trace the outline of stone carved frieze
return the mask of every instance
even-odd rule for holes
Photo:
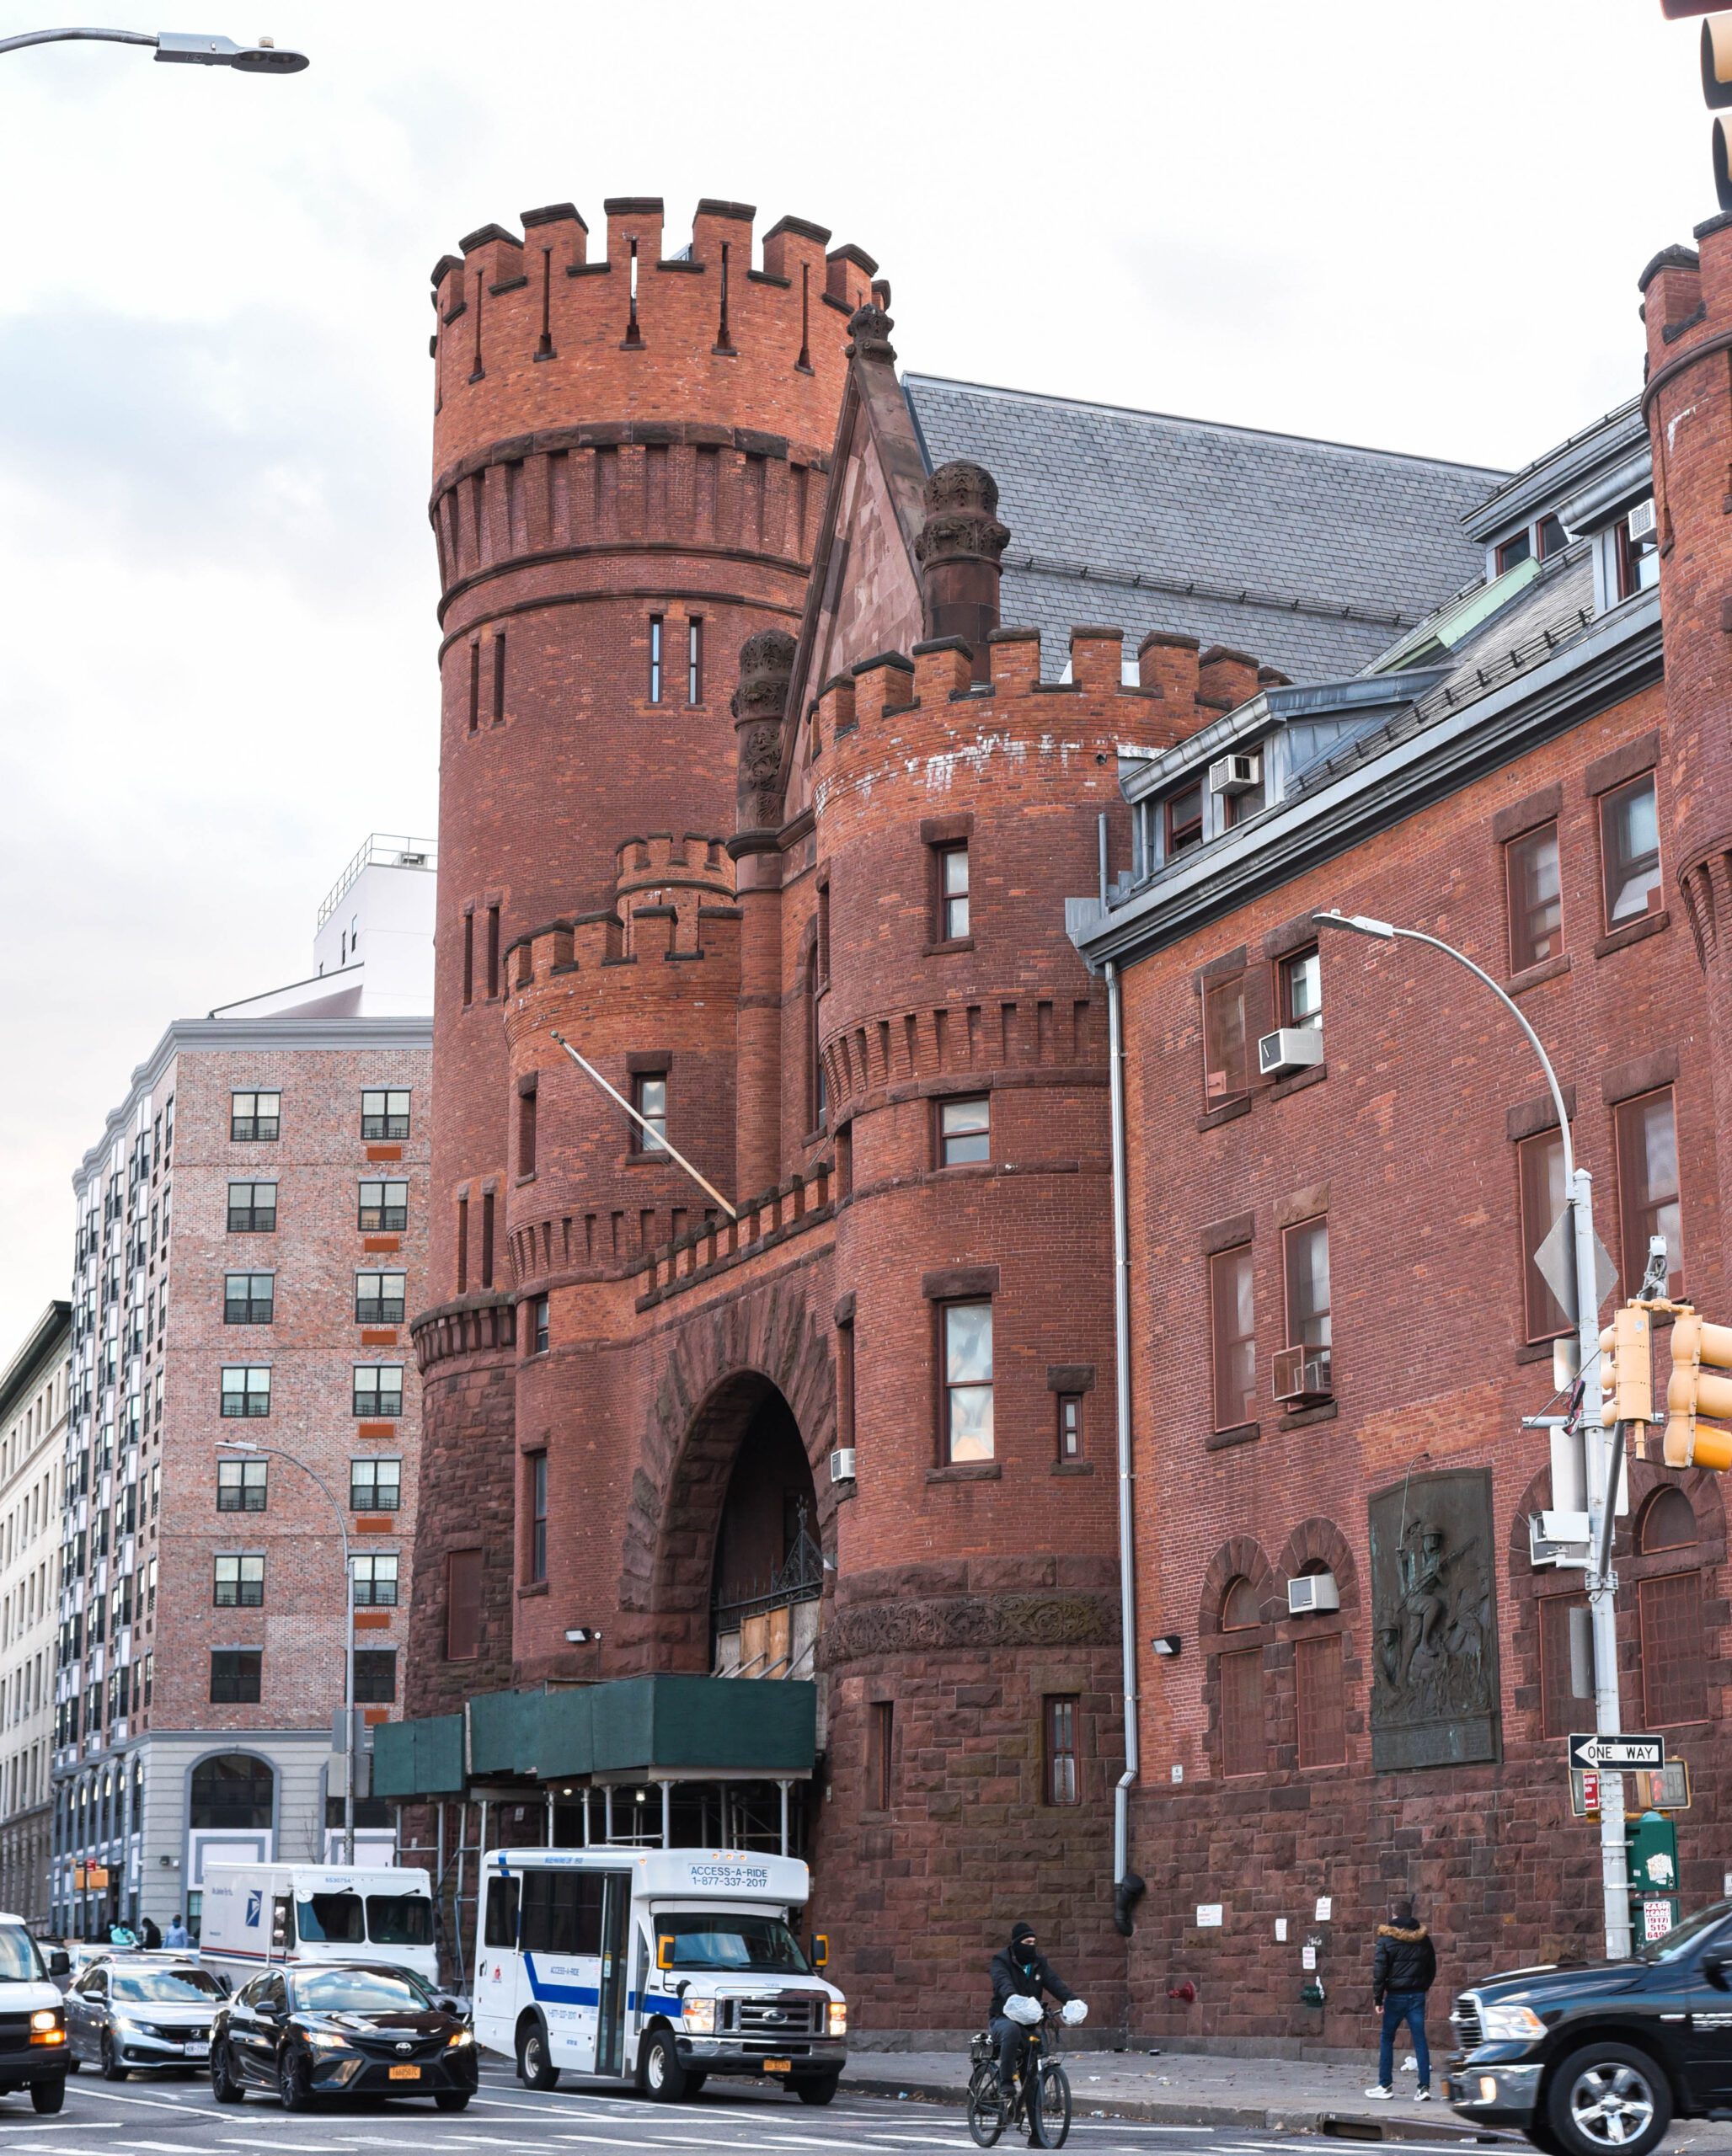
[[[739,681],[730,707],[736,729],[736,827],[742,831],[775,829],[782,820],[779,782],[783,717],[795,654],[794,640],[781,630],[769,629],[757,632],[746,639],[740,650]]]
[[[865,1657],[960,1649],[1112,1645],[1120,1639],[1119,1604],[1110,1596],[1048,1592],[1021,1594],[970,1595],[901,1601],[889,1600],[837,1610],[828,1620],[819,1652],[823,1666],[831,1668]]]
[[[1483,1470],[1455,1470],[1412,1476],[1371,1497],[1369,1504],[1373,1632],[1371,1714],[1373,1766],[1382,1772],[1497,1759],[1499,1753],[1498,1674],[1490,1479]]]

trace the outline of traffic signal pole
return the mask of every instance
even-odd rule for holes
[[[1602,1425],[1598,1274],[1590,1176],[1574,1161],[1569,1114],[1559,1080],[1540,1039],[1521,1008],[1494,979],[1461,951],[1437,937],[1370,917],[1329,910],[1313,914],[1318,927],[1344,929],[1381,942],[1419,943],[1442,953],[1473,974],[1513,1017],[1537,1056],[1552,1094],[1564,1156],[1567,1206],[1571,1216],[1580,1394],[1579,1423],[1583,1449],[1589,1521],[1585,1583],[1590,1612],[1596,1732],[1604,1737],[1622,1734],[1616,1625],[1616,1572],[1600,1550],[1611,1549],[1608,1516],[1616,1499],[1610,1465],[1624,1437],[1622,1424],[1608,1431]],[[1608,1771],[1601,1776],[1601,1844],[1605,1939],[1608,1959],[1625,1960],[1631,1950],[1623,1783],[1620,1772]]]

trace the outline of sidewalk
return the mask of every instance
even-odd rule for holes
[[[1345,2140],[1490,2143],[1526,2152],[1526,2140],[1473,2127],[1435,2096],[1429,2105],[1414,2102],[1414,2078],[1398,2053],[1395,2100],[1372,2102],[1364,2094],[1375,2079],[1375,2054],[1369,2048],[1363,2066],[1209,2056],[1163,2048],[1158,2055],[1078,2049],[1064,2052],[1078,2118],[1097,2111],[1158,2123],[1254,2129],[1274,2133],[1333,2133]],[[961,2105],[965,2100],[970,2069],[966,2052],[858,2052],[850,2055],[842,2085],[856,2093]],[[1673,2127],[1665,2150],[1732,2151],[1732,2128],[1692,2121]],[[1434,2089],[1441,2078],[1441,2057],[1434,2055]]]

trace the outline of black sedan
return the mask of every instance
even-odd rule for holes
[[[462,2018],[409,1972],[370,1963],[270,1969],[248,1983],[219,2012],[212,2031],[209,2067],[214,2095],[219,2103],[239,2103],[251,2089],[265,2089],[291,2111],[307,2109],[323,2096],[430,2096],[441,2111],[465,2110],[478,2085],[477,2057],[473,2032]]]

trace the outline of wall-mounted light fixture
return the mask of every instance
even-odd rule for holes
[[[1181,1652],[1182,1641],[1180,1636],[1173,1634],[1154,1636],[1151,1642],[1152,1651],[1159,1657],[1175,1657]]]

